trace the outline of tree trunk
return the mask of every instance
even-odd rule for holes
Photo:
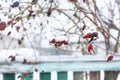
[[[96,72],[90,72],[90,80],[100,80],[100,71]]]
[[[116,80],[119,72],[117,71],[105,71],[105,75],[104,80]]]

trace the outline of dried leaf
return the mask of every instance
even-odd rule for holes
[[[12,58],[14,56],[11,55],[7,58]]]
[[[85,24],[82,26],[82,30],[85,30],[86,29],[86,25]]]
[[[88,0],[83,0],[84,3],[88,3]]]
[[[52,12],[51,8],[49,8],[47,12],[47,16],[49,17],[50,16]]]
[[[36,72],[38,72],[38,69],[36,68],[33,70]]]
[[[98,37],[98,33],[97,32],[93,32],[91,36],[91,38],[89,42],[90,43],[92,41],[97,39]]]
[[[16,57],[11,55],[12,56],[7,57],[10,58],[11,58],[11,62],[15,61],[16,59]]]
[[[23,27],[23,31],[26,31],[28,29],[24,28]]]
[[[16,26],[16,30],[19,31],[20,27],[21,26]]]
[[[21,17],[16,17],[15,20],[17,21],[19,21],[23,18]]]
[[[21,78],[21,74],[20,76],[19,74],[17,78]]]
[[[31,75],[30,78],[33,78],[33,75]]]
[[[7,35],[8,37],[11,33],[11,32],[10,30]]]
[[[13,25],[13,20],[11,20],[7,22],[8,27],[9,25]]]
[[[32,10],[27,11],[30,13],[28,14],[31,14],[35,11]]]
[[[22,63],[25,64],[27,63],[27,60],[25,58]]]
[[[32,4],[36,4],[38,1],[39,0],[32,0]]]
[[[0,22],[0,31],[1,31],[5,30],[6,26],[6,23],[4,22]]]
[[[74,13],[73,16],[78,17],[77,13]]]
[[[15,2],[10,6],[13,8],[18,7],[20,3],[17,1]]]
[[[22,37],[21,40],[24,40],[24,37]]]
[[[72,2],[78,2],[78,0],[69,0]]]
[[[21,45],[22,44],[22,40],[18,40],[18,44]]]

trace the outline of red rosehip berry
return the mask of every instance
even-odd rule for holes
[[[88,52],[91,52],[93,50],[93,46],[92,43],[89,43],[88,48]]]
[[[107,58],[107,62],[114,60],[113,59],[113,55],[109,55]]]
[[[88,32],[90,33],[87,33],[87,34],[82,37],[84,38],[91,38],[92,34],[93,33]]]

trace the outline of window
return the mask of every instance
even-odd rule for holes
[[[15,74],[13,73],[4,73],[3,76],[3,80],[15,80]]]
[[[44,73],[40,73],[40,80],[51,80],[51,77],[50,72],[42,72]]]

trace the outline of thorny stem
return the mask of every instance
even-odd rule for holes
[[[83,11],[81,7],[79,7],[76,3],[75,5],[87,18],[91,21],[91,22],[95,24],[98,29],[102,29],[106,34],[111,36],[113,39],[117,41],[117,39],[113,36],[110,34],[108,33],[110,32],[108,32],[103,28],[102,28],[95,22]]]
[[[73,26],[68,29],[64,35],[66,36],[66,35],[72,28],[76,27],[76,26],[80,21],[79,19],[78,22],[76,22]],[[82,20],[86,17],[84,17],[80,20]]]
[[[66,35],[70,30],[76,26],[80,31],[82,34],[84,33],[79,29],[79,28],[77,24],[82,20],[86,17],[85,15],[82,19],[78,19],[78,22],[76,23],[73,19],[60,9],[55,9],[62,13],[70,19],[74,24],[73,26],[68,29],[64,35]]]
[[[79,23],[81,21],[78,21],[78,22],[73,25],[73,26],[68,29],[64,35],[65,37],[67,33]]]

